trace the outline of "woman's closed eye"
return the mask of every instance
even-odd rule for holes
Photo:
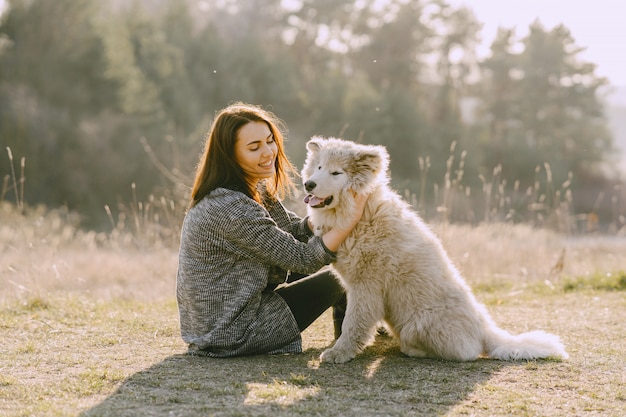
[[[275,141],[273,137],[266,139],[266,143],[267,145],[271,145],[276,142]],[[255,145],[248,148],[251,151],[256,151],[260,149],[261,148],[260,145]]]

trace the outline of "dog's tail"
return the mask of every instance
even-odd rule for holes
[[[513,335],[504,330],[497,328],[492,328],[487,331],[485,345],[485,350],[489,357],[502,360],[526,360],[553,357],[558,358],[567,359],[569,356],[566,351],[558,336],[542,331],[533,331],[517,335]]]

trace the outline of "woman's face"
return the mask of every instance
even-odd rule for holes
[[[276,174],[275,163],[278,148],[273,136],[267,124],[263,122],[250,122],[240,128],[235,145],[235,159],[243,170],[247,178],[252,184],[256,184],[260,179],[271,178]]]

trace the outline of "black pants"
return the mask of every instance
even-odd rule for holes
[[[294,316],[301,332],[304,330],[326,311],[329,307],[333,307],[333,321],[335,338],[339,337],[347,303],[345,291],[338,279],[332,271],[327,270],[323,270],[319,272],[305,277],[280,287],[275,290],[288,304]]]

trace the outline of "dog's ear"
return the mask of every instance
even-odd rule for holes
[[[385,147],[376,145],[361,145],[361,149],[357,154],[355,160],[359,170],[372,171],[370,172],[378,173],[382,171],[386,171],[388,167],[389,156]]]
[[[317,152],[322,146],[322,144],[324,140],[322,137],[318,136],[313,136],[306,144],[306,146],[307,150],[313,153]]]
[[[351,188],[356,192],[370,192],[378,180],[377,176],[385,177],[389,162],[389,157],[387,151],[383,146],[361,145],[355,155],[350,168],[352,181]]]

